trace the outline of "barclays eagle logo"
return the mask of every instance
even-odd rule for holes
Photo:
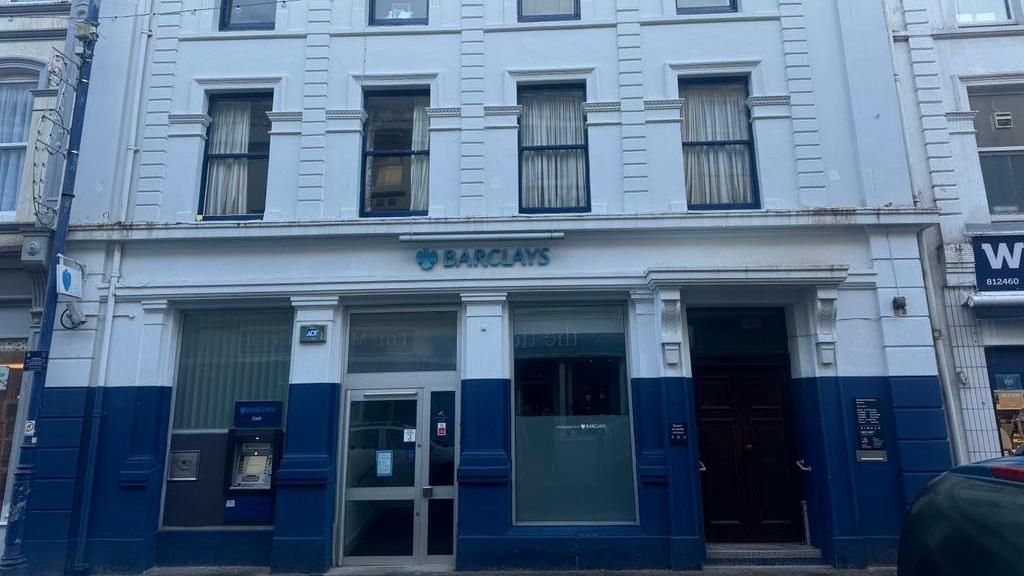
[[[430,270],[434,267],[438,260],[438,254],[435,249],[423,248],[416,253],[416,260],[422,270]]]

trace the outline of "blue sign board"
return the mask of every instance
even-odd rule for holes
[[[283,401],[236,401],[234,415],[234,428],[280,428],[283,420]]]
[[[1024,291],[1024,236],[1015,236],[996,236],[974,237],[973,242],[977,287],[979,291]]]
[[[46,370],[48,365],[48,351],[27,351],[25,355],[23,370],[26,371],[33,371],[38,372]]]

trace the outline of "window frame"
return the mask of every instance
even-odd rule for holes
[[[979,172],[982,178],[982,188],[984,192],[989,215],[995,219],[1016,220],[1024,219],[1024,197],[1020,203],[1023,209],[1013,212],[994,212],[987,184],[985,182],[985,172],[982,159],[986,157],[999,156],[1024,156],[1024,141],[1015,146],[996,147],[992,146],[982,146],[975,141],[975,148],[977,152]],[[965,88],[968,106],[974,110],[972,98],[976,96],[984,96],[989,95],[983,93],[975,95],[970,94],[972,89],[979,89],[999,87],[1008,87],[1015,88],[1021,99],[1024,99],[1024,77],[1020,81],[1014,80],[995,83],[968,83]]]
[[[521,23],[564,21],[581,20],[581,4],[580,0],[574,0],[574,9],[572,14],[548,15],[540,15],[534,16],[524,15],[523,10],[523,0],[517,0],[517,21]]]
[[[426,11],[426,15],[422,18],[399,19],[395,18],[378,19],[375,15],[376,11],[377,0],[369,0],[368,26],[400,26],[423,25],[428,25],[430,12],[429,6],[430,4],[429,0],[425,0]]]
[[[761,210],[761,201],[756,142],[753,120],[749,107],[744,102],[744,109],[749,127],[749,138],[744,140],[698,141],[688,142],[685,138],[685,134],[681,134],[682,145],[681,152],[689,147],[702,147],[746,145],[750,155],[752,202],[731,204],[725,203],[701,204],[690,204],[685,183],[685,153],[683,157],[683,166],[684,172],[683,189],[688,211]],[[748,100],[751,96],[751,78],[747,76],[728,75],[730,76],[696,77],[679,77],[678,84],[680,98],[684,98],[683,87],[687,85],[702,85],[706,86],[744,83]]]
[[[235,0],[220,0],[220,7],[218,25],[218,31],[244,31],[267,30],[276,30],[276,2],[274,2],[275,6],[275,15],[273,21],[269,22],[246,23],[236,24],[231,24],[231,11]]]
[[[976,28],[981,27],[1004,26],[1018,24],[1018,20],[1016,4],[1016,0],[1002,0],[1007,12],[1008,16],[1004,19],[985,22],[961,22],[959,18],[960,12],[960,5],[961,0],[952,0],[952,16],[953,24],[958,28]]]
[[[518,123],[517,136],[517,151],[519,189],[518,194],[519,204],[518,208],[520,214],[573,214],[590,213],[592,209],[591,186],[590,179],[591,175],[589,149],[589,130],[586,124],[586,113],[584,109],[583,136],[583,144],[575,145],[524,146],[522,135],[522,117]],[[585,204],[578,207],[552,208],[530,208],[524,207],[523,184],[523,151],[544,151],[546,150],[583,150],[586,170],[585,179]],[[521,106],[521,100],[520,96],[523,90],[549,90],[578,91],[582,89],[583,95],[582,105],[587,103],[587,86],[585,82],[575,81],[567,82],[521,83],[516,86],[517,105]]]
[[[508,409],[510,428],[509,453],[512,515],[512,526],[517,527],[558,527],[591,526],[627,527],[641,525],[640,496],[640,480],[637,469],[638,462],[635,406],[633,394],[630,351],[632,336],[629,318],[629,307],[622,302],[599,299],[591,300],[586,299],[575,303],[557,300],[552,302],[538,301],[524,301],[509,307],[507,312],[508,320],[507,333],[510,344],[510,399]],[[623,368],[629,424],[631,465],[630,470],[633,478],[634,522],[611,521],[525,521],[518,518],[516,470],[517,466],[516,431],[517,416],[515,367],[516,363],[515,338],[515,308],[533,308],[535,307],[555,307],[563,309],[600,308],[618,308],[622,310],[623,327],[622,332],[624,341]]]
[[[683,7],[679,6],[680,0],[675,0],[677,15],[702,14],[718,14],[735,13],[739,12],[738,0],[729,0],[729,6],[709,7]]]
[[[359,218],[382,218],[428,216],[429,210],[429,179],[428,182],[428,208],[424,210],[411,210],[380,212],[369,211],[366,205],[367,161],[370,156],[394,157],[423,155],[427,157],[428,167],[429,163],[430,142],[429,133],[429,116],[428,119],[428,146],[426,150],[395,150],[373,151],[367,150],[368,138],[368,128],[364,126],[361,148],[359,202]],[[398,89],[394,88],[382,89],[367,88],[363,93],[363,109],[366,110],[366,100],[371,97],[388,97],[405,96],[411,98],[422,96],[430,97],[430,88],[414,87],[407,89]],[[371,120],[366,116],[366,124]]]
[[[209,159],[243,158],[248,159],[264,159],[268,160],[268,166],[266,186],[269,193],[269,160],[270,154],[269,147],[267,153],[253,153],[209,154],[210,138],[216,120],[211,112],[215,102],[226,100],[254,100],[260,97],[270,97],[272,111],[273,107],[274,91],[248,91],[244,92],[231,92],[207,93],[207,113],[210,119],[209,125],[206,129],[200,187],[199,200],[197,211],[197,221],[245,221],[262,220],[266,211],[266,196],[264,200],[264,212],[257,214],[237,214],[209,215],[205,212]]]

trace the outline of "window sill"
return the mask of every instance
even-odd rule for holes
[[[1024,212],[1020,212],[1018,213],[1013,213],[991,214],[990,216],[992,222],[1024,222]]]
[[[205,222],[228,222],[235,221],[239,222],[256,221],[262,221],[263,217],[263,214],[248,214],[226,215],[208,215],[198,214],[195,221],[199,224]]]
[[[940,30],[936,31],[933,35],[934,38],[943,39],[974,38],[1024,35],[1024,25],[1012,22],[996,24],[961,26],[952,29]]]

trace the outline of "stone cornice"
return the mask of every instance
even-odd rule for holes
[[[431,118],[444,117],[461,117],[461,108],[457,107],[431,107],[426,109],[426,115]]]
[[[762,106],[789,106],[791,102],[791,97],[788,95],[766,95],[762,96],[752,96],[747,99],[747,107],[754,108]]]
[[[345,120],[354,119],[364,123],[368,117],[365,111],[360,109],[340,110],[326,110],[326,119],[331,120]]]
[[[686,101],[682,98],[677,99],[670,99],[648,100],[643,101],[645,110],[682,110],[685,106]]]
[[[268,118],[271,122],[301,122],[302,118],[302,111],[268,111],[266,114]]]
[[[485,116],[519,116],[522,112],[522,106],[514,105],[510,105],[506,106],[484,106],[484,112]]]
[[[212,118],[206,114],[201,113],[197,114],[168,114],[168,124],[201,124],[205,127],[209,126]]]
[[[614,112],[619,112],[621,109],[621,103],[616,101],[609,102],[585,102],[583,105],[583,109],[585,113]]]

